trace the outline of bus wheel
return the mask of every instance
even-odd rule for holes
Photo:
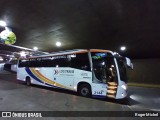
[[[78,93],[82,96],[86,97],[90,97],[91,95],[91,87],[87,84],[84,84],[80,85],[80,86],[78,90]]]
[[[29,86],[31,85],[31,82],[30,77],[26,77],[26,85]]]

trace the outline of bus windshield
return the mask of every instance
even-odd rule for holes
[[[110,53],[100,52],[92,52],[91,54],[93,66],[94,78],[95,76],[94,81],[99,81],[104,83],[111,82],[115,82],[119,81],[117,79],[117,73],[115,64],[114,59],[114,58]]]

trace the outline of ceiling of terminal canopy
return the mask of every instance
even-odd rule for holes
[[[0,20],[4,20],[6,22],[7,26],[11,28],[14,33],[16,34],[17,40],[14,45],[19,46],[30,48],[37,46],[40,51],[51,52],[62,50],[75,49],[92,48],[103,49],[107,49],[112,50],[118,52],[123,55],[133,58],[156,58],[160,57],[160,0],[0,0]],[[4,47],[3,45],[0,45],[0,50],[10,50],[11,48]],[[58,47],[54,44],[58,41],[62,43],[62,47]],[[121,46],[126,46],[126,51],[121,52],[120,49]],[[0,27],[0,32],[5,28]]]

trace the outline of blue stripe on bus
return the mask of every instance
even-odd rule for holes
[[[29,68],[25,67],[26,72],[33,78],[37,81],[41,83],[44,83],[32,73]]]
[[[26,72],[34,79],[39,82],[41,83],[45,83],[44,84],[54,88],[62,89],[66,89],[64,88],[59,87],[46,83],[43,82],[31,72],[29,68],[25,67]]]
[[[54,86],[47,83],[44,84],[47,85],[51,87],[55,87]]]
[[[60,89],[65,90],[69,90],[64,88],[63,88],[52,85],[51,85],[47,83],[44,84],[47,85],[51,87]]]

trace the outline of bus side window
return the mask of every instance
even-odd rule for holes
[[[29,67],[41,67],[41,58],[35,58],[33,59],[29,59]]]
[[[49,58],[43,58],[41,63],[43,67],[67,67],[67,61],[64,55],[63,57],[60,56],[54,56]],[[64,57],[64,58],[63,57]]]
[[[53,60],[49,59],[43,59],[45,60],[41,60],[41,66],[44,67],[53,67]]]
[[[29,64],[28,60],[19,60],[19,63],[18,67],[28,67],[28,62]]]
[[[90,68],[89,58],[88,57],[88,53],[82,53],[80,54],[76,54],[76,56],[71,58],[71,61],[69,62],[69,66],[73,68],[84,70],[88,71],[92,70]]]
[[[67,57],[65,56],[62,57],[64,58],[58,58],[53,60],[53,67],[68,67],[68,62],[67,64],[68,60],[67,62]]]

